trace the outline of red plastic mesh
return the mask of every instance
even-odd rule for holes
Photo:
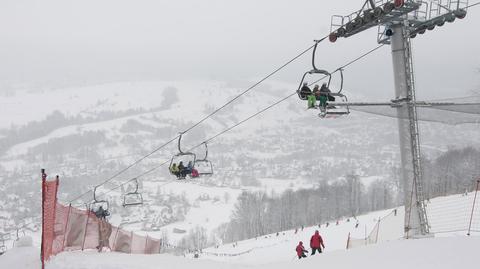
[[[42,243],[42,261],[48,260],[53,253],[52,249],[53,241],[55,237],[55,227],[56,197],[58,186],[58,179],[54,181],[48,181],[43,177],[42,184]]]
[[[67,220],[70,208],[57,203],[56,208],[55,217],[54,234],[55,236],[53,240],[52,247],[52,254],[54,255],[60,252],[64,249],[63,245],[65,240],[66,221],[60,222],[57,220]]]
[[[145,248],[145,254],[156,254],[160,252],[161,241],[158,239],[151,238],[147,236],[147,240]]]
[[[148,239],[144,236],[136,235],[137,234],[132,234],[132,238],[131,253],[136,254],[144,254],[145,252],[146,239]]]
[[[63,250],[81,250],[82,248],[88,216],[87,217],[86,211],[82,210],[72,207],[70,207],[70,211],[67,219],[63,219],[66,223],[65,225],[66,229],[65,234],[65,239],[63,245]],[[59,219],[58,222],[64,221]]]
[[[111,225],[104,220],[98,219],[93,212],[86,210],[82,210],[71,206],[67,206],[57,203],[56,197],[58,186],[58,179],[54,181],[42,180],[43,197],[42,256],[43,261],[48,260],[51,256],[67,250],[99,249],[100,246],[110,248],[111,250],[125,253],[146,254],[155,254],[160,252],[161,245],[161,241],[147,236],[141,236]]]
[[[117,232],[116,239],[113,245],[112,251],[114,251],[126,253],[131,253],[132,233],[130,232],[125,231],[121,229],[117,229]]]

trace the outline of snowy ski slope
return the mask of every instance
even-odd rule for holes
[[[474,268],[478,262],[473,259],[480,243],[480,231],[467,238],[466,231],[455,231],[468,225],[468,218],[460,217],[447,208],[453,207],[471,209],[474,194],[470,192],[467,196],[457,195],[432,199],[429,205],[432,230],[443,230],[440,237],[411,240],[402,240],[403,220],[403,208],[398,208],[397,216],[390,214],[393,209],[374,212],[357,217],[360,226],[355,229],[355,222],[352,217],[348,223],[345,219],[339,220],[339,224],[331,223],[327,228],[325,224],[318,226],[299,228],[296,234],[293,230],[273,234],[238,242],[234,248],[232,244],[221,245],[217,248],[209,248],[204,250],[199,259],[194,259],[189,255],[179,258],[168,254],[154,255],[135,255],[115,253],[97,253],[93,251],[62,253],[51,260],[46,267],[50,269],[113,268],[123,269],[132,268],[150,269],[157,268],[270,268],[289,268],[293,266],[307,268],[326,266],[337,268],[367,267],[372,268],[416,268],[420,267],[441,269],[462,266]],[[39,249],[35,247],[23,247],[10,250],[0,258],[0,268],[30,269],[39,266],[38,255]],[[317,228],[319,229],[324,239],[326,247],[324,254],[298,261],[295,256],[294,246],[301,240],[308,246],[309,238]],[[360,238],[370,231],[378,220],[389,213],[390,217],[380,225],[379,244],[345,250],[346,241],[349,233],[354,237]],[[480,210],[475,210],[473,225],[478,230],[480,222]]]

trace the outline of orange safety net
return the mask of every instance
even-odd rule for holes
[[[42,174],[42,233],[41,256],[42,262],[49,259],[53,252],[53,243],[55,236],[55,231],[56,205],[57,203],[56,198],[58,187],[58,177],[53,181],[46,181],[46,174]]]
[[[156,254],[160,252],[161,246],[161,240],[139,235],[134,233],[109,224],[106,220],[96,217],[93,212],[63,205],[56,201],[56,194],[58,186],[58,180],[54,181],[44,181],[43,191],[43,217],[42,254],[42,261],[46,261],[52,256],[64,251],[69,251],[89,249],[96,249],[100,251],[107,249],[118,252],[138,254]]]

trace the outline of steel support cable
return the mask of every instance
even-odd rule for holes
[[[331,73],[332,74],[344,69],[354,63],[360,60],[370,54],[374,52],[384,46],[386,45],[384,44],[382,44],[372,49],[356,58],[350,61],[346,64],[338,68]],[[317,83],[325,78],[326,77],[323,77],[315,81],[311,84],[310,85]]]
[[[480,2],[476,2],[476,3],[470,5],[465,8],[470,8],[476,6],[480,4]]]
[[[207,143],[229,131],[233,129],[251,119],[281,103],[293,96],[297,94],[296,90],[295,92],[287,96],[258,111],[250,116],[232,126],[227,128],[219,133],[207,139],[201,143],[191,148],[186,151],[191,151],[199,147],[204,143],[207,142]],[[171,161],[168,160],[163,163],[150,169],[143,173],[137,176],[126,181],[104,193],[104,195],[126,184],[135,179],[137,179],[153,172]],[[373,49],[350,61],[346,64],[338,68],[334,71],[332,73],[338,72],[341,69],[343,69],[352,64],[367,56],[384,45],[380,45]],[[328,76],[323,76],[325,77],[320,78],[317,82],[323,80]],[[320,42],[321,41],[315,41]]]
[[[209,142],[218,137],[226,133],[242,124],[251,119],[281,103],[293,96],[296,95],[296,91],[270,105],[255,113],[241,121],[229,127],[213,136],[209,138],[203,142],[187,150],[187,151],[191,151],[201,146],[205,142]],[[166,164],[170,162],[170,160],[167,160],[159,165],[152,168],[135,177],[130,179],[102,194],[104,195],[125,185],[134,180],[142,177],[153,172]],[[167,184],[173,183],[175,181],[171,181]],[[159,185],[162,186],[164,185]]]
[[[212,112],[185,130],[180,134],[185,134],[199,125],[217,113],[224,108],[262,83],[302,56],[313,48],[319,43],[324,40],[328,37],[328,35],[318,40],[316,40],[314,45],[312,45],[276,69],[260,80],[255,83],[251,86],[227,102],[223,105]],[[125,168],[121,170],[100,184],[96,185],[97,187],[103,185],[108,182],[122,174],[129,169],[150,156],[159,150],[175,140],[180,136],[176,136],[163,145],[141,158],[131,164]],[[87,194],[93,190],[89,190],[73,199],[69,203],[77,200]]]
[[[260,80],[255,83],[251,86],[226,103],[212,112],[190,127],[182,133],[186,133],[202,123],[206,120],[214,115],[221,110],[227,106],[259,85],[272,76],[277,73],[288,65],[296,60],[302,56],[313,48],[320,42],[327,38],[329,36],[326,36],[319,40],[316,40],[314,45],[312,45],[303,51],[293,58],[288,61]]]
[[[146,155],[137,160],[107,179],[108,180],[105,180],[101,183],[96,185],[96,187],[98,187],[104,185],[125,172],[129,169],[160,150],[177,139],[178,139],[179,135],[176,136],[155,149]],[[93,191],[91,190],[90,190],[86,192],[69,201],[69,203],[71,203],[79,199],[89,193]]]

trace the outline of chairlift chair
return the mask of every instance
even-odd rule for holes
[[[336,92],[332,92],[328,93],[329,96],[338,97],[341,105],[337,106],[328,106],[328,104],[326,108],[320,108],[321,112],[319,115],[322,118],[326,118],[337,117],[349,114],[348,101],[347,97],[342,93],[344,77],[342,68],[336,69],[340,74],[340,89]],[[316,42],[313,50],[312,59],[312,65],[313,69],[305,73],[302,78],[298,87],[297,92],[298,95],[301,100],[307,100],[307,96],[302,96],[301,92],[305,79],[309,75],[324,75],[320,78],[315,82],[317,82],[326,77],[329,77],[326,85],[329,90],[332,79],[332,73],[322,69],[318,69],[315,64],[315,57],[316,51],[319,41],[314,41]]]
[[[200,177],[201,176],[209,176],[213,175],[213,167],[212,162],[207,159],[208,155],[208,147],[206,142],[202,142],[205,146],[205,157],[202,159],[197,159],[195,162],[194,166],[197,171],[198,171]]]
[[[171,168],[174,163],[178,165],[181,161],[183,162],[185,166],[188,164],[188,160],[192,162],[193,167],[195,167],[196,159],[196,155],[192,152],[183,152],[181,148],[181,139],[184,133],[180,133],[180,135],[178,139],[178,153],[172,157],[170,164],[168,168],[170,173],[171,173]],[[185,177],[180,176],[179,179],[184,179]]]
[[[324,109],[320,108],[321,112],[318,115],[319,117],[324,118],[337,118],[344,115],[348,115],[350,112],[348,104],[348,100],[346,96],[344,94],[340,93],[330,93],[331,96],[338,97],[340,102],[337,104],[332,105],[327,103],[327,107]]]
[[[95,186],[93,192],[93,201],[90,203],[89,208],[90,210],[96,212],[101,206],[104,210],[108,211],[110,207],[108,200],[104,199],[102,200],[98,200],[97,197],[96,191],[99,186]]]
[[[138,192],[138,181],[136,178],[131,181],[135,183],[135,188],[133,191],[129,191],[124,194],[123,199],[123,204],[122,202],[123,207],[142,205],[143,205],[143,198],[142,194]]]

